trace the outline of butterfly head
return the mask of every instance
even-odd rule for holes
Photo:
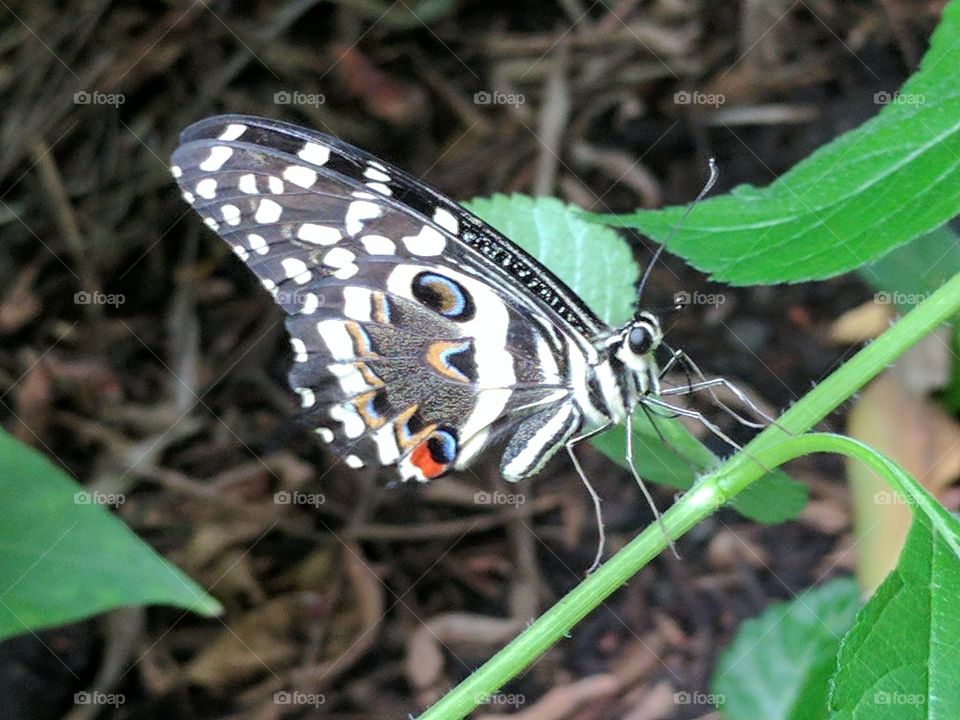
[[[619,346],[616,352],[617,357],[622,361],[625,367],[635,372],[646,372],[650,365],[649,357],[659,346],[662,340],[662,331],[659,321],[656,316],[649,312],[639,311],[631,322],[624,326],[619,335]]]

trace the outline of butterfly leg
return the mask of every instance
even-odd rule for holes
[[[608,425],[573,438],[567,441],[565,445],[568,454],[581,481],[586,488],[593,502],[599,535],[597,551],[594,560],[586,572],[587,576],[595,571],[601,561],[605,545],[605,532],[601,507],[601,499],[587,477],[575,453],[574,448],[577,444],[601,433],[609,428]]]
[[[633,477],[643,494],[655,517],[656,521],[659,525],[676,558],[681,559],[673,541],[669,536],[661,515],[648,488],[639,473],[634,463],[634,454],[633,417],[632,413],[627,415],[625,424],[626,428],[626,454],[625,459]]]
[[[728,380],[724,378],[707,379],[701,369],[682,349],[671,350],[672,354],[670,358],[661,370],[660,379],[675,365],[681,361],[693,370],[701,381],[691,383],[689,377],[686,385],[668,388],[661,388],[660,395],[667,396],[691,394],[698,391],[707,390],[713,402],[741,424],[751,428],[762,429],[771,424],[777,424],[774,419],[747,396],[745,392]],[[713,390],[718,387],[724,387],[746,407],[758,417],[762,418],[764,422],[760,423],[745,418],[731,408],[719,398]]]

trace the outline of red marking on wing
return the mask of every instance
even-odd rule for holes
[[[444,464],[438,463],[434,460],[428,446],[426,438],[418,444],[411,453],[411,461],[413,465],[420,469],[426,479],[434,479],[440,476],[446,471],[448,466]]]

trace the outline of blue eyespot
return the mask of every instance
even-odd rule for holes
[[[436,429],[426,443],[432,459],[437,463],[443,465],[448,465],[452,463],[457,456],[458,445],[455,434],[452,430],[444,428]]]
[[[476,310],[472,297],[469,293],[461,284],[450,278],[433,272],[424,271],[415,276],[412,282],[412,295],[425,306],[447,318],[459,321],[469,321],[475,316]]]

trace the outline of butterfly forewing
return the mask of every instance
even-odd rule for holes
[[[207,119],[185,130],[171,164],[187,200],[253,271],[286,312],[294,359],[290,380],[313,427],[353,468],[372,463],[398,466],[404,478],[428,479],[465,465],[489,445],[510,437],[501,467],[510,478],[533,473],[582,424],[572,393],[592,350],[587,336],[603,326],[569,289],[518,248],[456,204],[401,171],[334,138],[292,126],[256,118],[229,116]]]

